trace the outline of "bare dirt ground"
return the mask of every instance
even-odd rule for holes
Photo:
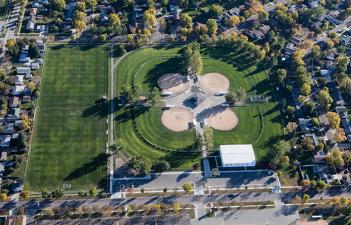
[[[206,92],[211,94],[215,94],[221,92],[228,92],[229,87],[230,83],[228,79],[223,75],[218,73],[208,73],[200,77],[199,84],[200,84],[200,88]]]
[[[171,108],[168,110],[166,110],[162,113],[161,120],[164,126],[169,129],[173,131],[178,132],[184,131],[189,129],[189,124],[193,122],[194,117],[193,113],[189,110],[185,108],[181,107],[174,107],[176,108]]]
[[[229,108],[214,114],[210,116],[207,120],[207,124],[214,129],[222,131],[228,131],[233,129],[237,126],[238,122],[238,118],[236,114]]]

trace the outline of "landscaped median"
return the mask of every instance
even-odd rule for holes
[[[183,215],[187,215],[192,218],[194,218],[194,205],[190,204],[181,204],[176,202],[172,204],[163,204],[133,205],[128,205],[117,207],[104,206],[102,207],[92,206],[72,207],[59,207],[47,208],[40,210],[36,216],[36,220],[69,219],[73,219],[106,218],[114,217],[117,218],[124,217],[134,218],[132,217],[138,218],[142,217],[155,216],[175,215],[179,216]]]
[[[270,201],[258,201],[242,202],[238,202],[234,201],[230,202],[220,202],[208,203],[206,206],[207,215],[210,216],[214,214],[215,212],[220,210],[224,211],[231,210],[250,209],[257,209],[272,208],[276,207],[274,201],[268,200]]]

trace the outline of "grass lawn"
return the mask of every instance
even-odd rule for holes
[[[160,121],[160,112],[155,108],[151,108],[142,112],[132,114],[125,109],[120,109],[117,111],[116,124],[117,133],[127,144],[127,154],[132,155],[141,155],[147,159],[152,161],[162,158],[169,158],[170,153],[156,149],[147,144],[137,133],[133,127],[133,120],[135,120],[139,130],[148,140],[158,146],[175,149],[187,146],[193,142],[192,135],[186,132],[178,133],[174,133],[164,128]],[[256,152],[256,156],[258,161],[264,160],[267,155],[268,148],[278,140],[282,134],[279,111],[276,102],[272,102],[233,108],[239,118],[239,122],[238,127],[231,131],[227,132],[214,131],[214,140],[216,147],[220,144],[242,144],[253,143]],[[117,64],[116,75],[116,81],[117,93],[121,90],[122,84],[129,82],[135,82],[141,89],[143,93],[148,93],[152,88],[156,86],[158,78],[163,74],[173,72],[180,72],[181,66],[180,47],[169,47],[167,48],[148,48],[135,51],[129,54]],[[203,73],[216,72],[223,74],[230,80],[230,90],[235,90],[239,87],[244,87],[249,94],[271,95],[271,88],[266,76],[265,71],[260,71],[256,66],[245,64],[244,68],[235,66],[235,62],[229,62],[228,53],[217,51],[214,53],[205,48],[203,60],[204,62]],[[189,153],[183,153],[184,160],[183,164],[172,165],[175,168],[186,168],[186,165],[191,165],[188,161]],[[244,58],[248,60],[248,54],[239,52],[237,53],[232,53],[238,60]],[[175,150],[172,154],[177,154]]]
[[[44,188],[52,189],[57,187],[61,187],[64,183],[72,185],[72,189],[87,189],[93,186],[105,186],[106,164],[105,147],[107,126],[105,122],[107,115],[106,107],[95,105],[95,101],[107,94],[108,66],[108,56],[105,46],[84,46],[56,45],[47,47],[44,69],[41,84],[41,90],[34,129],[26,177],[26,188],[30,190],[40,190]]]
[[[182,132],[174,132],[170,130],[163,126],[161,120],[160,120],[162,113],[160,108],[150,108],[149,110],[137,117],[136,122],[137,126],[139,130],[143,135],[146,139],[158,146],[171,149],[185,149],[194,147],[195,134],[193,130]],[[156,129],[158,132],[154,132]]]

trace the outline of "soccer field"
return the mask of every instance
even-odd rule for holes
[[[40,95],[37,109],[30,154],[26,174],[26,188],[30,190],[52,189],[60,187],[64,184],[71,184],[73,190],[87,189],[93,186],[106,185],[106,167],[105,144],[107,140],[106,132],[107,128],[106,120],[107,116],[107,107],[96,105],[95,101],[108,94],[108,54],[105,46],[86,46],[56,45],[47,47],[43,76],[41,82]]]

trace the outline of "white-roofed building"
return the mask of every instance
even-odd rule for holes
[[[220,145],[220,149],[219,149],[223,168],[224,167],[254,167],[256,164],[255,154],[253,148],[254,147],[250,144],[240,144],[236,145]]]

